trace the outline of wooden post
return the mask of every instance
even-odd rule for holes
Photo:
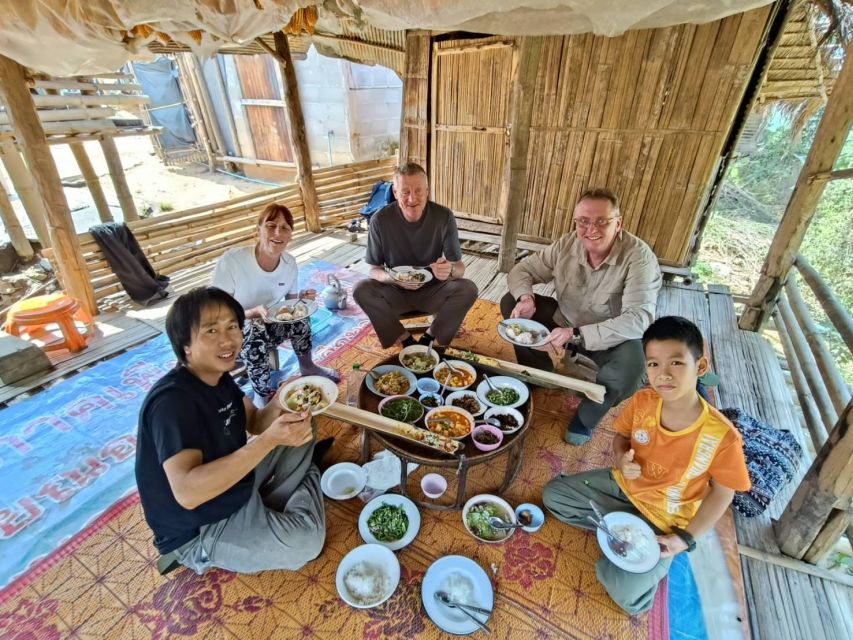
[[[191,53],[188,58],[189,63],[188,67],[197,92],[201,99],[201,104],[203,113],[207,121],[207,128],[212,134],[218,148],[218,154],[223,155],[227,154],[227,149],[224,143],[223,138],[206,82],[202,66],[196,55]]]
[[[833,511],[839,508],[846,509],[853,494],[853,402],[845,408],[820,451],[775,526],[776,537],[782,552],[794,558],[815,557],[821,554],[821,549],[813,548]],[[836,528],[839,523],[834,519],[827,524]],[[826,536],[822,536],[822,544],[826,545]]]
[[[97,210],[101,222],[113,222],[114,220],[98,177],[89,157],[85,149],[84,143],[79,142],[68,144],[71,150],[85,180]]]
[[[526,199],[528,179],[528,168],[527,163],[533,106],[531,97],[534,93],[542,47],[542,37],[522,37],[518,69],[513,87],[509,161],[508,192],[506,208],[502,215],[503,221],[498,262],[500,272],[507,273],[515,266],[518,233]]]
[[[179,85],[184,96],[189,112],[191,124],[195,132],[197,140],[207,155],[209,171],[215,172],[215,156],[207,130],[199,101],[189,68],[182,54],[178,54],[174,57],[179,70]]]
[[[843,67],[835,82],[824,113],[819,124],[814,140],[780,224],[773,239],[757,283],[750,296],[739,322],[741,329],[757,331],[763,324],[772,310],[797,256],[802,242],[827,181],[813,179],[814,175],[832,171],[853,123],[853,40],[846,45]]]
[[[403,88],[399,158],[401,164],[408,162],[416,162],[426,169],[429,165],[429,101],[430,89],[429,85],[431,58],[431,37],[429,31],[417,30],[406,31],[405,56],[403,79]]]
[[[797,356],[797,360],[810,388],[823,422],[828,433],[836,419],[837,414],[827,392],[819,370],[800,327],[797,322],[787,298],[783,295],[778,302],[779,313]]]
[[[0,181],[0,220],[5,228],[10,239],[11,243],[19,257],[25,260],[31,259],[34,255],[33,249],[19,221],[4,185]]]
[[[827,285],[815,269],[802,255],[797,255],[796,266],[804,280],[809,286],[830,320],[843,339],[848,349],[853,353],[853,319],[846,308]]]
[[[122,165],[121,160],[115,141],[111,136],[105,135],[99,142],[107,164],[110,176],[114,186],[119,203],[123,213],[124,222],[127,222],[140,219],[131,192],[126,180],[126,176]]]
[[[302,194],[304,205],[306,225],[309,231],[316,233],[322,229],[319,214],[319,207],[307,139],[304,118],[300,101],[297,81],[287,36],[281,31],[274,33],[275,50],[273,52],[260,38],[256,39],[278,62],[281,68],[284,85],[287,122],[294,148],[294,158],[297,170],[297,178]]]
[[[3,142],[0,146],[0,156],[15,189],[23,204],[39,242],[43,248],[48,248],[52,245],[47,224],[47,211],[41,195],[31,174],[14,143],[10,142]]]
[[[851,395],[846,383],[840,373],[835,362],[812,317],[796,283],[795,274],[792,273],[788,279],[785,288],[791,308],[806,338],[826,387],[829,396],[835,410],[839,414],[850,400]]]
[[[805,420],[806,426],[810,434],[815,451],[819,450],[827,438],[828,434],[816,406],[815,401],[804,375],[795,350],[787,330],[777,311],[773,316],[785,357],[788,363],[793,383],[799,400],[799,404]]]
[[[96,301],[79,245],[71,214],[63,190],[59,174],[51,153],[28,86],[24,67],[7,57],[0,55],[0,90],[4,95],[8,114],[27,162],[47,210],[48,228],[59,270],[68,294],[77,299],[83,308],[92,315],[98,314]]]

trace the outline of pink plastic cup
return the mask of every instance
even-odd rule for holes
[[[446,479],[442,475],[434,473],[429,473],[422,478],[421,487],[424,494],[431,499],[436,499],[442,496],[447,489],[448,484]]]

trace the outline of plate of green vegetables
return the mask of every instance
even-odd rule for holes
[[[360,535],[366,543],[374,543],[383,545],[393,551],[403,548],[414,540],[420,528],[421,518],[417,507],[414,502],[403,496],[396,494],[387,494],[378,496],[369,502],[361,512],[358,523]]]

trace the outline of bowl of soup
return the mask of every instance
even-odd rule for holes
[[[474,417],[468,412],[460,408],[451,406],[442,406],[431,410],[426,414],[425,421],[426,428],[433,433],[455,439],[461,439],[469,435],[474,427],[475,421]]]
[[[456,390],[465,389],[471,386],[476,380],[476,371],[473,366],[466,362],[459,360],[451,360],[442,362],[433,369],[433,376],[441,385],[446,385],[447,389]],[[452,371],[448,365],[452,365]]]

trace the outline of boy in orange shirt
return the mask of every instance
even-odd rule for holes
[[[667,574],[673,555],[695,549],[695,539],[713,527],[731,503],[735,492],[748,490],[750,485],[740,434],[725,417],[701,398],[696,390],[698,378],[706,372],[709,363],[703,354],[703,339],[697,326],[682,317],[668,316],[656,320],[644,333],[645,366],[651,388],[640,390],[629,401],[613,424],[617,432],[613,444],[615,466],[572,475],[560,474],[547,484],[543,493],[543,503],[559,519],[576,527],[595,529],[587,517],[593,514],[589,500],[595,501],[604,512],[627,511],[640,516],[659,534],[657,540],[661,548],[661,560],[652,570],[644,574],[629,573],[602,557],[596,565],[597,577],[613,600],[630,615],[651,609],[660,580]]]

